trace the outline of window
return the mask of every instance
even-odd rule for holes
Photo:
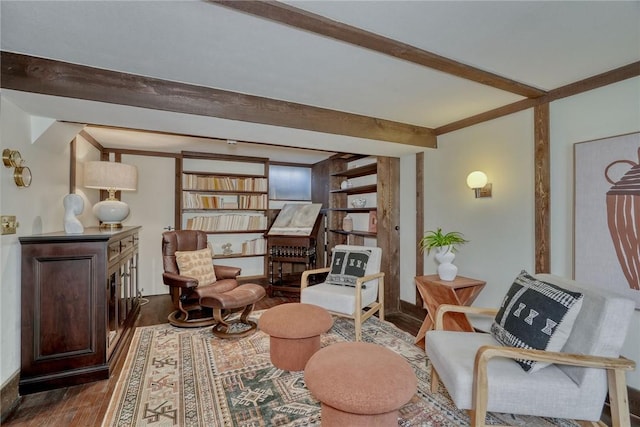
[[[270,165],[269,170],[269,198],[272,200],[287,200],[306,201],[311,200],[311,168],[302,166],[292,166]]]

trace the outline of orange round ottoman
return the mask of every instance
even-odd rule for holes
[[[324,309],[316,305],[301,303],[289,303],[276,306],[269,309],[259,318],[258,328],[270,336],[270,358],[273,365],[280,369],[290,371],[302,371],[310,357],[320,349],[320,335],[330,329],[333,324],[332,316]]]
[[[404,358],[392,351],[379,345],[361,342],[345,342],[330,345],[315,353],[307,363],[304,373],[305,383],[315,398],[321,402],[321,419],[323,427],[338,426],[362,427],[383,426],[398,426],[398,410],[412,398],[417,390],[417,378],[412,368]]]

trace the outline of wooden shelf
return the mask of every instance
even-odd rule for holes
[[[267,212],[269,209],[256,209],[258,208],[253,209],[231,208],[183,208],[181,212],[194,213],[206,213],[217,212],[221,213],[228,212]]]
[[[365,231],[356,230],[350,231],[339,230],[333,229],[328,230],[330,231],[338,234],[347,235],[353,235],[365,237],[370,237],[375,238],[377,235],[377,233]]]
[[[259,257],[263,257],[267,255],[268,254],[250,254],[232,253],[234,254],[226,255],[215,255],[214,254],[213,259],[222,259],[241,258]]]
[[[342,212],[351,213],[367,213],[373,211],[377,211],[377,207],[375,206],[371,206],[373,207],[353,208],[330,208],[326,210],[331,211]]]
[[[213,190],[195,189],[185,188],[181,191],[195,193],[215,194],[238,195],[257,195],[268,194],[268,191],[262,191],[240,190]]]
[[[249,174],[227,173],[214,172],[200,171],[184,171],[181,173],[189,175],[212,176],[226,177],[235,178],[264,178],[264,175]],[[237,159],[233,161],[238,161]]]
[[[366,165],[349,169],[344,170],[339,172],[333,173],[332,176],[339,176],[348,178],[352,178],[370,175],[375,174],[377,170],[377,163],[375,162]]]
[[[377,192],[377,187],[376,183],[371,185],[359,186],[346,188],[344,189],[331,190],[330,193],[335,194],[345,194],[349,195],[356,194],[373,193]]]
[[[200,230],[208,234],[263,234],[267,231],[265,230],[234,230],[214,231]]]

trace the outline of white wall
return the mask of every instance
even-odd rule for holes
[[[461,275],[487,280],[487,285],[474,304],[496,307],[514,278],[521,269],[532,271],[534,267],[534,190],[533,111],[529,110],[440,136],[438,149],[425,151],[425,230],[441,227],[446,231],[461,231],[471,242],[461,247],[455,262]],[[552,103],[550,107],[551,139],[551,273],[572,278],[573,240],[573,143],[640,131],[640,78],[635,78]],[[484,170],[493,186],[493,198],[475,199],[465,182],[467,174],[476,169]],[[622,354],[640,363],[640,311],[635,311]],[[403,272],[401,295],[406,301],[414,302],[415,286]],[[627,374],[628,385],[640,390],[640,369]],[[415,238],[402,234],[403,257],[409,255],[410,245],[415,245]],[[425,258],[425,274],[436,273],[436,264],[432,255]],[[403,224],[410,219],[403,210]],[[402,173],[416,173],[402,167]]]
[[[640,131],[640,77],[621,82],[555,102],[551,104],[551,213],[551,273],[572,278],[573,263],[573,147],[575,143]],[[623,349],[623,355],[640,363],[640,310],[636,310]],[[640,390],[640,368],[627,374],[628,384],[633,387]]]
[[[434,230],[441,226],[444,232],[460,231],[469,242],[459,248],[455,262],[461,275],[486,281],[487,285],[476,301],[478,305],[495,306],[514,278],[523,269],[531,271],[533,267],[534,211],[533,170],[533,112],[528,110],[438,137],[438,149],[425,151],[425,230]],[[475,170],[481,170],[485,172],[493,186],[493,197],[475,199],[474,192],[466,186],[466,175]],[[425,274],[435,274],[437,265],[432,253],[425,258]]]
[[[55,231],[63,229],[63,197],[68,194],[69,176],[69,141],[54,141],[41,138],[32,145],[31,117],[0,95],[0,149],[10,148],[19,151],[33,175],[32,185],[27,188],[18,188],[13,181],[13,170],[0,165],[0,212],[4,215],[16,215],[20,225],[16,234],[1,236],[0,255],[1,286],[0,311],[1,320],[0,337],[0,381],[3,386],[20,368],[20,309],[21,299],[20,270],[21,248],[18,240],[19,236]]]
[[[122,155],[122,162],[136,166],[138,170],[138,186],[136,191],[122,192],[122,200],[130,206],[130,216],[124,221],[124,225],[138,225],[142,226],[139,236],[139,280],[141,293],[146,296],[151,295],[168,294],[169,288],[163,283],[162,276],[163,271],[161,246],[162,234],[167,226],[174,226],[175,189],[175,159],[167,157],[156,157],[132,155]]]

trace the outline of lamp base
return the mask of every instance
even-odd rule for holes
[[[100,229],[114,229],[121,228],[122,226],[121,222],[128,217],[130,211],[127,204],[118,200],[109,200],[109,199],[96,203],[93,208],[93,213],[101,222]]]
[[[99,227],[102,230],[115,230],[123,228],[123,225],[120,223],[101,223]]]

